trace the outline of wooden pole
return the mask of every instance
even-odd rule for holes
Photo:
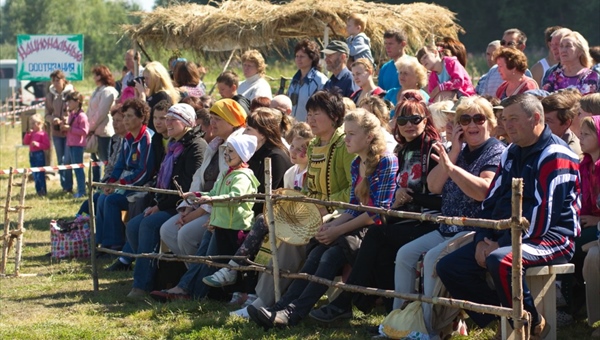
[[[19,202],[20,206],[18,209],[18,223],[17,232],[18,234],[17,239],[17,243],[15,249],[16,254],[15,257],[15,266],[14,275],[18,277],[19,276],[20,266],[22,255],[22,248],[24,228],[23,229],[24,219],[24,215],[25,211],[24,206],[25,202],[26,186],[28,175],[26,171],[22,176],[20,195]]]
[[[96,229],[95,220],[95,209],[93,200],[94,190],[92,179],[93,178],[92,171],[93,168],[92,161],[90,161],[90,165],[88,169],[88,180],[87,184],[88,188],[88,200],[89,212],[90,242],[92,272],[93,284],[93,291],[98,293],[99,289],[98,274],[96,256],[96,242],[95,233]]]
[[[267,219],[268,224],[270,244],[273,267],[273,273],[275,297],[275,301],[280,301],[281,295],[279,280],[280,278],[279,264],[277,254],[277,250],[274,218],[272,196],[271,158],[265,158],[265,195]]]
[[[12,189],[13,176],[14,176],[12,166],[9,170],[9,175],[6,201],[5,205],[4,224],[3,243],[3,247],[2,260],[0,264],[0,274],[6,274],[5,270],[6,268],[8,253],[8,248],[10,236],[9,232],[10,230],[10,215],[9,213],[11,201]]]
[[[523,180],[515,177],[512,181],[512,197],[511,202],[512,208],[511,217],[512,259],[512,294],[513,314],[512,312],[513,325],[517,339],[525,339],[525,335],[523,315],[523,291],[522,278],[523,274],[522,263],[522,231],[521,227],[522,221],[522,208],[523,186]]]
[[[236,52],[237,48],[234,48],[231,52],[231,53],[222,71],[223,72],[225,72],[228,68],[231,61]],[[211,96],[216,86],[216,82],[211,88],[208,94]]]

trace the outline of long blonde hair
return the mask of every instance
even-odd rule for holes
[[[363,161],[365,165],[365,178],[356,186],[355,191],[356,196],[362,204],[366,204],[369,202],[370,190],[369,176],[373,175],[377,168],[381,158],[386,153],[386,144],[380,121],[375,115],[361,108],[356,108],[358,109],[348,112],[344,118],[344,122],[355,122],[367,135],[371,135],[373,138],[369,145],[366,159]]]
[[[147,85],[149,90],[149,95],[152,95],[162,91],[166,92],[172,100],[172,103],[177,103],[181,100],[179,92],[175,89],[171,80],[168,72],[162,64],[158,62],[151,62],[147,64],[143,72],[148,74],[149,82]]]

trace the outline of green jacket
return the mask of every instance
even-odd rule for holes
[[[257,188],[260,183],[249,168],[243,168],[234,170],[229,173],[221,172],[218,177],[213,188],[210,192],[202,192],[202,195],[210,196],[214,199],[222,198],[237,197],[248,194],[253,194],[257,193]],[[254,214],[252,208],[255,203],[247,202],[216,202],[212,204],[213,208],[211,214],[209,224],[220,228],[238,230],[250,230]]]

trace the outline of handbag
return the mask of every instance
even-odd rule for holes
[[[53,220],[50,222],[51,242],[51,257],[58,259],[75,258],[85,258],[89,257],[91,252],[90,248],[91,240],[90,242],[89,216],[85,215],[78,215],[75,220],[71,221],[59,220]]]
[[[383,333],[388,337],[392,339],[403,339],[426,340],[430,338],[425,325],[420,301],[412,301],[403,309],[396,309],[386,316],[380,328]]]
[[[90,153],[97,153],[98,151],[98,136],[94,134],[92,135],[87,137],[86,141],[85,152]]]

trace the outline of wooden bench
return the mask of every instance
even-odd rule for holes
[[[575,268],[573,264],[558,265],[531,267],[526,270],[526,281],[531,293],[538,312],[542,314],[551,328],[549,333],[545,339],[552,340],[557,340],[556,303],[556,289],[555,280],[557,274],[566,274],[573,273]],[[502,339],[516,339],[515,335],[506,318],[502,318],[501,322],[502,332]]]

